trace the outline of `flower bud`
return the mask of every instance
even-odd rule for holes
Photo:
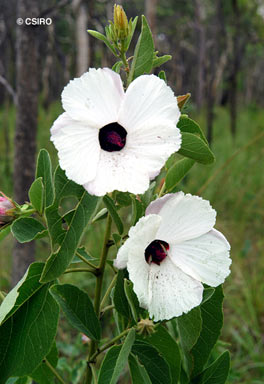
[[[155,331],[154,325],[153,321],[147,318],[148,319],[142,319],[137,325],[137,329],[138,333],[144,337],[146,337],[154,333]]]
[[[129,31],[128,24],[128,20],[125,12],[122,6],[114,4],[114,25],[116,33],[119,39],[125,39],[128,35]]]
[[[10,199],[1,192],[0,193],[0,227],[14,220],[15,214],[14,216],[15,205],[12,201],[11,199]]]

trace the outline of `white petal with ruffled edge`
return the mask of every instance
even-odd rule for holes
[[[95,177],[99,160],[100,151],[100,147],[98,139],[98,128],[90,127],[86,123],[75,121],[66,113],[62,113],[54,123],[51,129],[51,139],[58,151],[59,162],[62,169],[65,170],[67,177],[79,184],[84,184]]]
[[[167,242],[170,244],[175,244],[201,236],[212,229],[215,223],[216,215],[216,211],[211,206],[209,202],[197,196],[193,196],[189,194],[184,194],[183,192],[175,193],[172,198],[167,198],[158,213],[163,219],[162,223],[157,234],[158,238]],[[155,203],[160,205],[157,199],[156,201],[152,203],[152,210],[155,206]]]
[[[176,126],[180,116],[180,113],[176,97],[170,87],[161,79],[153,75],[142,75],[133,81],[129,86],[126,92],[119,114],[118,122],[127,130],[128,134],[136,128],[145,124],[149,121],[159,121],[164,120],[169,121]]]
[[[181,143],[181,135],[179,130],[172,121],[166,120],[158,120],[150,119],[142,125],[138,125],[127,135],[126,148],[128,152],[134,155],[142,160],[150,178],[157,176],[164,164],[171,154],[179,150]]]
[[[122,82],[120,76],[113,71],[106,68],[102,69],[96,69],[92,68],[80,77],[73,80],[65,87],[62,93],[62,103],[65,110],[72,118],[72,119],[85,122],[94,127],[101,128],[106,125],[117,121],[119,109],[124,97],[124,92]]]
[[[230,246],[225,237],[217,230],[214,229],[209,232],[197,238],[183,242],[184,243],[172,245],[169,251],[169,256],[176,266],[189,275],[198,280],[211,286],[215,287],[223,283],[225,279],[230,273],[231,260],[229,256]]]
[[[141,218],[139,221],[129,234],[130,236],[123,247],[119,251],[114,265],[119,268],[123,268],[126,263],[129,274],[129,279],[133,282],[135,291],[141,305],[147,308],[148,300],[145,293],[148,292],[148,276],[150,268],[149,264],[145,261],[145,250],[150,243],[155,239],[157,231],[161,221],[161,217],[154,215],[149,215],[151,216]]]
[[[201,303],[203,295],[203,287],[201,283],[184,273],[172,263],[173,262],[167,256],[159,266],[153,263],[151,264],[148,276],[148,290],[145,294],[144,300],[148,299],[148,303],[147,307],[150,317],[154,317],[154,321],[164,320],[164,319],[168,320],[174,317],[176,317],[188,312],[193,308],[197,306]]]

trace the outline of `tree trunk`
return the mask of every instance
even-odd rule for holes
[[[157,0],[145,0],[145,11],[146,17],[150,26],[151,31],[152,31],[154,42],[154,46],[157,47],[157,35],[156,20],[156,16]]]
[[[38,27],[32,27],[24,24],[22,25],[17,25],[16,35],[17,40],[16,71],[17,95],[17,110],[15,140],[14,177],[14,198],[18,203],[22,203],[28,199],[28,190],[34,178],[35,170],[36,139],[37,127],[38,95]],[[30,263],[34,261],[34,254],[35,248],[34,243],[20,244],[16,242],[13,251],[13,261],[12,282],[13,286],[22,276]],[[28,17],[37,17],[38,13],[38,2],[31,0],[17,0],[17,17],[25,18]]]
[[[205,67],[206,45],[205,32],[205,28],[203,24],[204,15],[204,11],[202,3],[200,0],[195,0],[195,6],[196,30],[197,34],[196,38],[197,54],[197,79],[196,100],[196,104],[199,111],[203,105],[204,97],[204,71]]]

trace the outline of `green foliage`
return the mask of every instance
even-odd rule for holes
[[[173,190],[176,186],[185,176],[192,167],[194,165],[195,161],[191,159],[185,158],[174,163],[169,169],[166,175],[165,182],[166,186],[166,190],[169,192]]]
[[[97,31],[91,30],[86,31],[92,36],[99,40],[103,41],[105,44],[116,57],[117,55],[117,54],[114,47],[109,41],[106,36],[102,34]]]
[[[55,343],[54,343],[49,353],[41,363],[33,372],[30,376],[35,381],[39,384],[54,384],[54,375],[51,371],[49,367],[48,368],[44,360],[48,360],[48,361],[54,368],[57,366],[58,358],[58,353],[57,348]]]
[[[130,307],[125,293],[124,286],[124,280],[125,274],[124,270],[119,270],[118,272],[117,279],[114,291],[113,301],[114,301],[115,308],[119,313],[125,317],[129,318],[130,316]]]
[[[35,239],[41,238],[47,236],[48,233],[45,227],[37,220],[31,217],[21,217],[14,221],[11,226],[11,230],[13,235],[20,243],[24,243],[29,242]]]
[[[88,337],[94,340],[100,340],[101,334],[101,329],[99,321],[96,315],[91,301],[86,293],[75,286],[68,284],[62,285],[54,285],[50,288],[50,292],[54,298],[58,303],[61,307],[71,325],[80,332],[84,333]]]
[[[19,288],[21,292],[17,298],[6,297],[8,304],[3,303],[5,309],[4,322],[2,322],[0,329],[0,366],[1,372],[0,383],[4,384],[9,376],[23,376],[31,374],[38,366],[42,360],[49,352],[53,344],[57,329],[59,311],[59,307],[49,293],[49,284],[43,285],[37,290],[33,279],[31,295],[29,295],[31,280],[28,272]],[[10,301],[15,304],[16,308],[11,310]],[[37,275],[39,280],[40,274]],[[13,296],[17,293],[14,291]]]
[[[170,55],[164,55],[160,57],[158,57],[155,55],[153,59],[152,67],[154,68],[157,67],[161,66],[163,64],[172,59],[172,56]]]
[[[41,176],[44,189],[44,195],[43,199],[44,203],[44,207],[46,207],[52,204],[54,196],[54,193],[52,179],[52,167],[50,157],[48,152],[44,149],[42,149],[39,153],[37,161],[36,175],[36,179],[40,178]]]
[[[132,353],[138,357],[140,364],[142,364],[146,370],[148,374],[152,384],[168,384],[172,383],[171,378],[169,366],[165,359],[161,356],[156,348],[150,344],[139,340],[136,340],[132,348]]]
[[[222,384],[226,383],[228,376],[230,365],[230,356],[228,351],[226,351],[206,369],[205,369],[201,375],[192,380],[191,384]]]
[[[124,279],[124,289],[125,295],[129,304],[132,316],[136,324],[138,322],[140,310],[139,306],[139,302],[137,297],[133,289],[133,283],[127,279]]]
[[[152,69],[153,57],[154,45],[151,31],[148,25],[146,18],[142,15],[142,26],[140,35],[135,49],[134,56],[131,67],[128,79],[128,84],[139,76],[145,73],[149,73]]]
[[[39,177],[33,182],[29,190],[29,195],[30,201],[34,208],[35,208],[41,215],[43,210],[44,194],[44,188],[41,177]]]
[[[107,195],[105,195],[103,199],[104,204],[105,204],[108,211],[117,227],[119,234],[122,235],[124,229],[123,224],[118,213],[115,205],[112,199]]]
[[[41,282],[48,282],[60,276],[65,270],[72,260],[77,249],[82,235],[97,206],[98,198],[94,196],[90,196],[83,188],[70,181],[68,181],[64,173],[58,168],[55,175],[55,199],[53,205],[46,210],[46,214],[48,223],[48,228],[53,244],[59,243],[60,245],[57,251],[52,253],[49,257],[47,261],[41,277]],[[58,212],[58,206],[61,198],[69,195],[73,195],[77,197],[78,201],[71,221],[68,227],[67,231],[63,230],[61,224],[61,219]]]
[[[179,378],[181,365],[181,360],[180,351],[177,343],[176,342],[166,329],[166,328],[160,325],[155,329],[155,332],[146,338],[141,340],[147,342],[154,346],[159,352],[169,365],[172,383],[177,383]]]
[[[138,357],[133,355],[132,352],[129,356],[129,365],[130,373],[132,381],[132,384],[142,384],[142,383],[146,384],[150,384],[152,383],[148,374],[143,364],[140,363]]]
[[[204,164],[208,164],[212,163],[216,160],[215,159],[214,155],[206,143],[199,137],[194,134],[186,132],[182,132],[182,141],[180,150],[177,152],[183,156],[193,159],[200,163]]]
[[[116,384],[120,375],[122,372],[127,362],[128,358],[130,352],[135,339],[135,330],[131,329],[128,334],[122,346],[114,346],[110,348],[105,357],[103,362],[99,373],[98,384]]]

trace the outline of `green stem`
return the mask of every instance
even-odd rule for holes
[[[112,280],[101,302],[100,307],[101,311],[105,304],[111,292],[111,291],[115,284],[117,279],[117,273]]]
[[[98,384],[97,376],[95,366],[93,365],[91,365],[92,374],[93,378],[93,384]]]
[[[112,221],[111,216],[108,212],[107,218],[106,227],[103,246],[101,254],[99,266],[97,270],[95,294],[94,305],[95,312],[99,318],[101,293],[102,289],[103,279],[107,257],[109,247],[108,246],[108,242],[110,237],[111,231],[111,225]],[[92,378],[92,371],[90,361],[92,361],[91,356],[94,354],[97,347],[97,343],[92,339],[90,346],[86,375],[86,384],[91,384]]]
[[[90,359],[92,361],[100,354],[107,349],[113,345],[128,333],[131,329],[132,328],[128,328],[111,340],[104,345],[93,354]]]
[[[69,273],[82,272],[89,272],[95,274],[93,275],[97,275],[98,273],[97,269],[94,266],[93,270],[92,268],[72,268],[68,269],[63,273],[65,274]]]
[[[165,183],[165,179],[164,181],[158,195],[158,197],[161,197],[162,196],[164,192],[166,187]]]
[[[100,317],[102,317],[105,312],[114,308],[116,307],[113,305],[109,305],[101,309],[101,312]]]
[[[83,256],[78,252],[76,252],[76,254],[81,260],[92,268],[97,268]]]
[[[58,380],[60,383],[65,384],[66,384],[66,383],[56,370],[49,362],[49,361],[45,359],[44,361],[43,361]]]

